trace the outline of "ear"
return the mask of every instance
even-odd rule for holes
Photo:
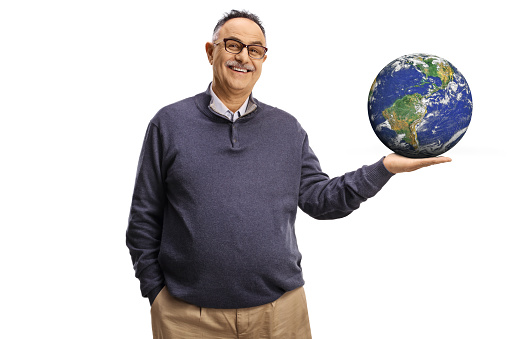
[[[213,60],[213,51],[214,47],[213,43],[209,42],[208,42],[205,44],[205,48],[209,62],[212,66]]]
[[[262,60],[262,63],[265,62],[266,58],[267,60],[267,55],[265,55]]]

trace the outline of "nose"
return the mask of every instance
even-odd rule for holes
[[[244,64],[248,63],[250,61],[250,57],[249,56],[247,47],[244,47],[241,51],[240,53],[236,54],[236,60]]]

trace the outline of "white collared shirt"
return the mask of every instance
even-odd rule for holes
[[[212,99],[210,105],[211,108],[218,113],[225,116],[233,122],[237,120],[240,117],[246,114],[248,104],[249,100],[249,96],[240,108],[233,114],[222,102],[217,96],[212,89],[212,86],[210,86],[210,91]]]

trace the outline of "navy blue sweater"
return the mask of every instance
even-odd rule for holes
[[[218,308],[245,308],[272,302],[283,294],[304,284],[294,226],[298,207],[316,219],[332,219],[347,216],[364,201],[377,193],[392,175],[384,167],[382,161],[332,179],[322,172],[318,160],[309,146],[307,135],[294,117],[283,111],[253,99],[257,106],[256,110],[240,118],[233,123],[209,108],[210,95],[206,92],[162,108],[151,121],[147,130],[138,166],[127,232],[127,242],[143,296],[148,296],[151,302],[165,284],[171,295],[201,307]]]

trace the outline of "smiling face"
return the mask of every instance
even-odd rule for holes
[[[236,40],[248,45],[259,45],[266,46],[266,42],[263,33],[257,24],[249,19],[241,18],[236,18],[228,21],[221,27],[214,42],[206,44],[206,49],[209,61],[213,68],[213,79],[212,88],[216,94],[220,99],[227,98],[243,100],[251,93],[254,86],[261,74],[263,62],[267,59],[265,55],[262,59],[253,59],[249,57],[247,49],[243,48],[239,54],[231,54],[225,50],[223,39],[227,38]]]

